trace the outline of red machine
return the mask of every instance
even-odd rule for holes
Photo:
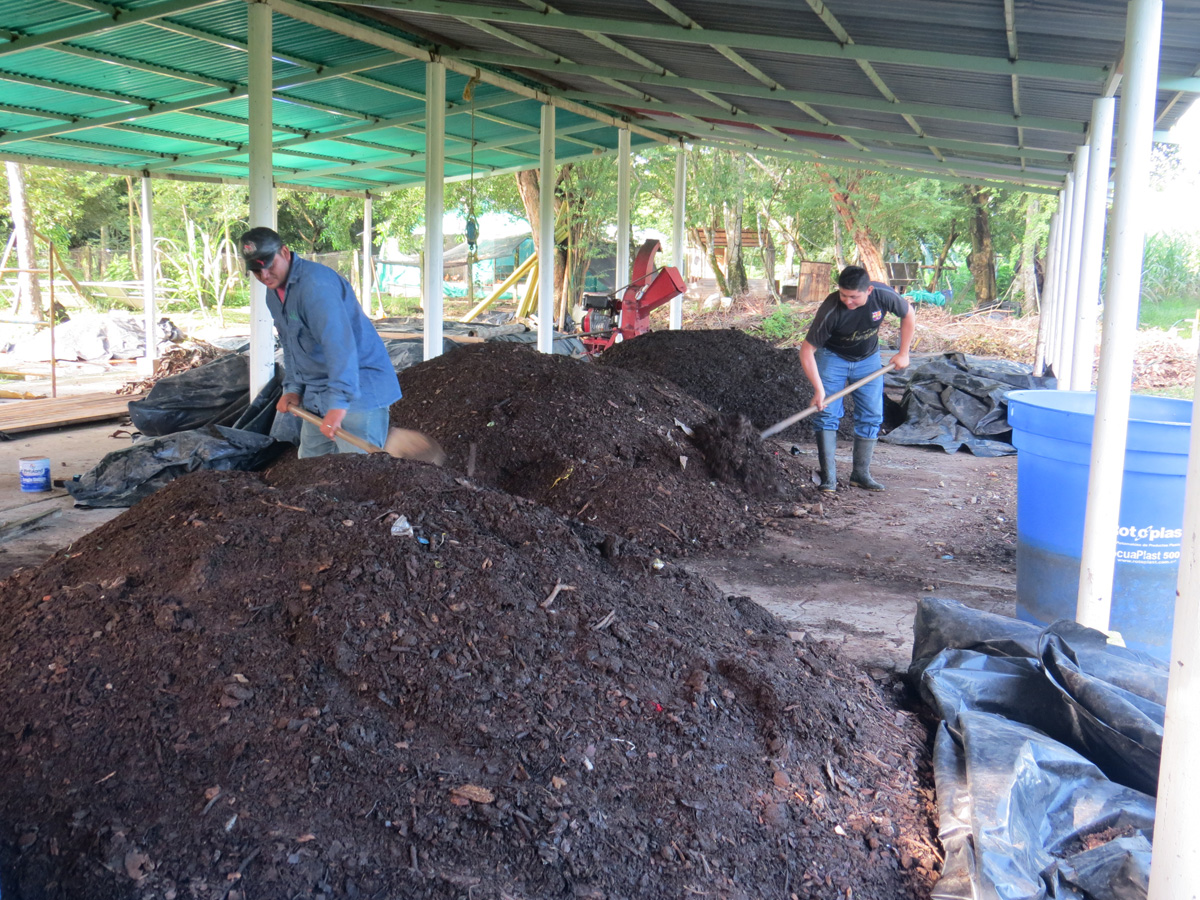
[[[584,309],[581,338],[589,353],[597,353],[607,349],[615,343],[644,333],[649,330],[649,314],[655,309],[685,292],[685,286],[679,271],[673,267],[654,268],[655,257],[661,249],[660,241],[649,239],[641,246],[634,261],[632,280],[629,285],[611,294],[597,293],[584,293],[581,298]]]

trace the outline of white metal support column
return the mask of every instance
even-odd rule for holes
[[[630,178],[631,156],[631,135],[628,129],[620,129],[618,133],[617,224],[614,288],[619,289],[628,284],[631,278],[630,255],[631,227],[630,222]]]
[[[1075,390],[1091,391],[1095,348],[1096,324],[1099,307],[1099,290],[1102,265],[1115,107],[1115,98],[1103,97],[1095,100],[1092,106],[1090,145],[1079,281],[1075,342],[1072,355],[1073,365],[1071,384]]]
[[[1194,386],[1193,404],[1180,557],[1172,636],[1172,646],[1156,806],[1152,862],[1148,896],[1150,900],[1169,900],[1196,896],[1196,874],[1200,869],[1200,842],[1195,841],[1195,815],[1200,806],[1200,779],[1195,776],[1192,753],[1200,740],[1200,395]]]
[[[1125,69],[1119,121],[1111,235],[1097,395],[1097,408],[1094,422],[1076,618],[1082,624],[1105,631],[1109,628],[1120,502],[1127,438],[1131,379],[1143,262],[1163,4],[1161,0],[1131,0],[1127,17]]]
[[[686,242],[685,225],[686,175],[686,151],[682,145],[677,149],[676,158],[674,210],[672,235],[673,251],[673,265],[679,272],[682,277],[686,278],[684,267],[684,255]],[[673,298],[670,304],[670,330],[681,330],[682,323],[683,295]]]
[[[1058,265],[1057,246],[1061,217],[1061,205],[1060,210],[1053,213],[1051,217],[1047,239],[1046,262],[1044,277],[1044,288],[1039,313],[1039,324],[1035,354],[1035,374],[1041,376],[1050,361],[1051,333],[1055,305],[1057,301],[1055,286]]]
[[[247,41],[253,51],[248,54],[249,210],[248,224],[252,227],[276,227],[276,214],[273,179],[272,42],[272,10],[264,3],[252,2],[247,5],[248,26]],[[266,288],[255,278],[249,277],[251,298],[250,345],[250,394],[252,401],[274,376],[275,345],[272,319],[266,305]]]
[[[1066,277],[1074,196],[1074,173],[1067,173],[1060,209],[1057,261],[1055,280],[1055,291],[1056,299],[1052,324],[1052,340],[1049,352],[1055,375],[1059,381],[1060,387],[1065,386],[1062,367],[1062,349],[1064,325],[1063,314],[1066,298]]]
[[[157,311],[155,289],[155,262],[153,228],[153,192],[150,178],[144,175],[141,179],[141,195],[142,201],[141,224],[144,312],[145,352],[139,363],[139,371],[144,374],[152,374],[157,356]]]
[[[372,293],[374,286],[374,267],[372,263],[373,245],[372,237],[373,233],[373,197],[367,192],[364,202],[364,216],[362,242],[362,271],[360,303],[365,313],[370,317],[372,312]]]
[[[1069,245],[1067,251],[1066,279],[1062,317],[1063,324],[1060,356],[1061,362],[1060,386],[1068,390],[1078,389],[1073,380],[1073,352],[1076,339],[1076,331],[1084,215],[1086,207],[1086,190],[1088,179],[1089,145],[1079,145],[1075,152],[1075,166],[1073,175],[1074,195],[1071,212],[1071,221]]]
[[[444,189],[446,78],[446,69],[443,63],[430,62],[426,64],[426,155],[425,200],[424,287],[423,307],[424,319],[424,359],[429,360],[443,353],[444,255],[443,219],[444,215]]]
[[[537,349],[544,353],[553,353],[554,265],[556,256],[554,237],[555,229],[553,201],[556,177],[555,162],[555,108],[546,103],[541,110],[541,130],[539,186],[539,235],[538,326]]]

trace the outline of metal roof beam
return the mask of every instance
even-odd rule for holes
[[[322,0],[348,6],[361,6],[457,17],[467,16],[495,22],[506,22],[545,28],[600,32],[610,35],[688,44],[721,45],[738,49],[762,50],[800,56],[896,64],[1003,75],[1019,74],[1043,78],[1098,84],[1109,74],[1107,67],[974,56],[935,51],[862,45],[843,45],[835,41],[821,41],[791,36],[719,30],[698,30],[672,23],[655,23],[585,16],[546,16],[538,12],[439,0]]]
[[[24,34],[0,46],[0,56],[7,55],[35,48],[43,47],[89,35],[94,35],[137,23],[218,4],[226,0],[167,0],[161,3],[134,9],[116,9],[114,13],[105,11],[103,17],[95,18],[39,34]]]
[[[1070,167],[1030,169],[971,161],[949,162],[943,165],[933,163],[927,157],[893,152],[873,152],[869,154],[853,153],[824,142],[809,141],[796,141],[797,145],[834,158],[870,163],[892,164],[918,169],[968,175],[1014,177],[1043,182],[1061,184]],[[765,149],[785,150],[791,148],[778,146],[768,139],[744,136],[734,133],[726,136],[716,135],[709,137],[710,141],[749,144]]]
[[[532,58],[482,51],[463,50],[442,55],[503,66],[537,70],[558,71],[567,76],[574,75],[616,78],[628,84],[660,85],[680,89],[696,87],[728,96],[741,96],[821,106],[838,106],[842,108],[944,119],[1010,127],[1023,127],[1082,135],[1086,129],[1084,123],[1045,117],[1018,117],[1005,113],[934,104],[903,102],[893,103],[880,99],[811,91],[777,90],[751,85],[739,85],[726,82],[666,77],[652,73],[632,72],[616,68],[555,63]]]
[[[450,71],[471,77],[529,99],[556,106],[573,113],[597,120],[616,128],[627,127],[652,140],[664,143],[674,143],[670,137],[648,129],[642,129],[611,116],[551,95],[543,90],[532,88],[511,78],[464,63],[455,58],[422,48],[401,39],[390,33],[290,0],[264,0],[274,11],[317,27],[426,62],[443,62]]]
[[[48,48],[54,51],[68,54],[130,69],[212,87],[230,90],[237,86],[235,82],[205,76],[195,73],[159,65],[112,53],[104,53],[91,49],[64,43]]]
[[[637,111],[651,113],[689,114],[700,118],[705,130],[714,130],[723,127],[742,125],[752,127],[766,123],[782,128],[841,137],[848,134],[861,140],[882,141],[923,148],[932,140],[903,132],[896,132],[854,127],[826,126],[795,122],[782,117],[773,117],[742,113],[732,122],[696,108],[672,104],[659,107],[651,106],[632,107]],[[1016,158],[1032,158],[1063,161],[1074,151],[1060,150],[1045,150],[1007,145],[937,138],[935,143],[947,150]],[[584,99],[579,94],[572,92],[574,99]],[[719,121],[702,121],[705,117]],[[789,140],[797,135],[787,134]]]

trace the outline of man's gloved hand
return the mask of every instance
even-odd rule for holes
[[[299,394],[293,392],[289,392],[283,394],[277,403],[276,408],[278,412],[284,413],[288,412],[290,406],[295,405],[299,405],[301,399]]]

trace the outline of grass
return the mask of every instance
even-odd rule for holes
[[[1198,311],[1200,311],[1200,299],[1171,298],[1156,302],[1148,302],[1144,297],[1139,308],[1139,329],[1155,328],[1165,331],[1176,329],[1181,337],[1192,337]]]

